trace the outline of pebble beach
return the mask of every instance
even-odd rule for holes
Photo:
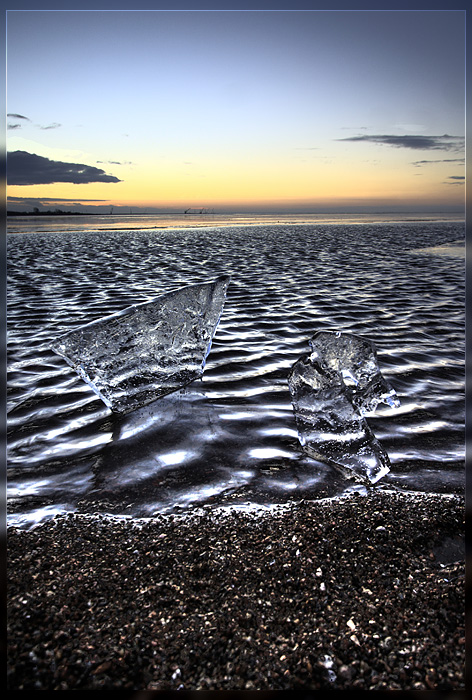
[[[464,499],[460,497],[374,491],[331,500],[293,502],[282,507],[256,510],[203,508],[188,515],[162,515],[145,521],[73,514],[57,517],[26,531],[10,526],[7,531],[7,689],[12,690],[98,690],[155,691],[306,690],[326,689],[459,691],[465,689],[465,598]]]

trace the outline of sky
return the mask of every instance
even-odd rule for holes
[[[9,210],[56,209],[87,211],[125,207],[133,211],[175,211],[203,207],[211,211],[464,211],[465,167],[465,13],[461,11],[26,11],[7,11],[7,169]]]

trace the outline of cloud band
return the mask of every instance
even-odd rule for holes
[[[396,147],[413,149],[418,150],[437,150],[454,151],[462,149],[464,145],[464,138],[456,136],[445,135],[437,136],[411,135],[388,135],[363,135],[337,139],[339,141],[362,142],[368,142]]]

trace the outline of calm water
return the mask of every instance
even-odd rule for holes
[[[265,504],[340,495],[358,487],[330,467],[308,458],[300,451],[287,383],[288,369],[308,347],[307,340],[320,329],[335,329],[363,335],[376,342],[381,371],[399,394],[401,408],[380,407],[368,421],[390,456],[391,471],[377,487],[441,493],[464,492],[464,257],[455,250],[417,251],[464,240],[464,224],[459,221],[368,221],[306,222],[303,217],[257,223],[243,220],[185,220],[186,228],[162,228],[170,223],[161,217],[138,220],[69,217],[65,219],[11,220],[8,239],[8,504],[10,523],[26,526],[62,511],[97,512],[142,516],[211,504]],[[57,336],[80,325],[187,284],[207,281],[223,273],[233,276],[225,307],[202,380],[125,417],[115,417],[65,362],[53,353],[49,344]]]

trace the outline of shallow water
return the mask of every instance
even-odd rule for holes
[[[418,250],[464,241],[463,222],[404,221],[348,224],[281,223],[131,230],[53,230],[8,235],[8,487],[9,523],[28,525],[61,511],[102,512],[141,516],[208,504],[285,502],[290,499],[336,496],[360,487],[330,467],[307,457],[300,449],[287,383],[288,369],[308,349],[308,338],[321,329],[334,329],[364,335],[376,343],[381,371],[397,392],[402,405],[397,409],[381,405],[368,422],[390,456],[391,470],[379,486],[435,493],[464,492],[464,258],[456,253]],[[49,346],[55,337],[78,326],[184,285],[211,280],[221,274],[231,274],[232,281],[202,380],[121,418],[113,415],[93,392]]]

